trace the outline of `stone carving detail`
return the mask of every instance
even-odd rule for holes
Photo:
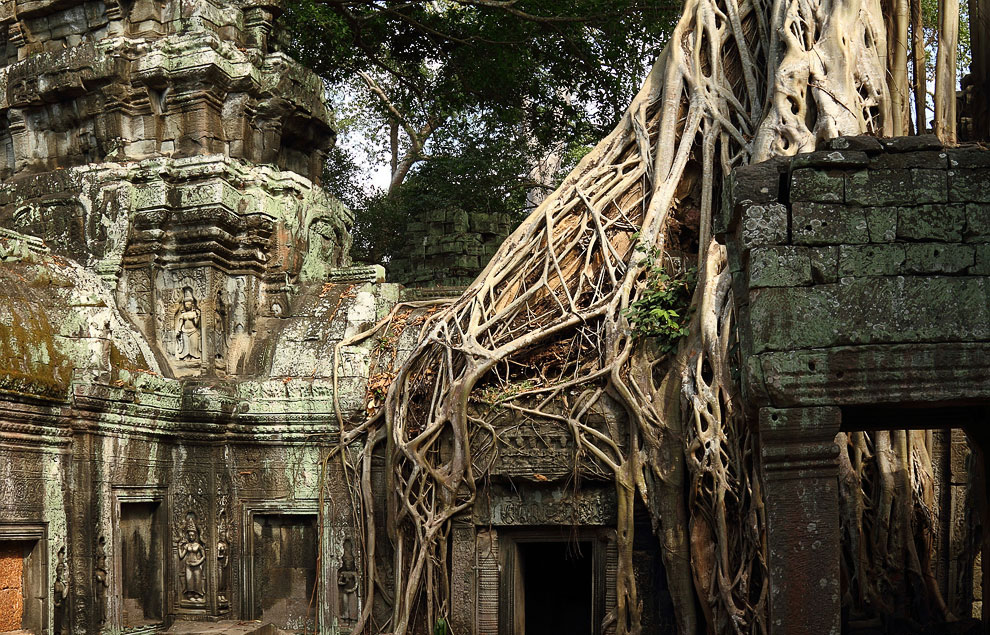
[[[359,580],[355,562],[353,543],[349,538],[344,540],[342,562],[337,577],[337,582],[339,594],[339,619],[343,625],[350,625],[359,618],[358,599],[358,588]]]
[[[182,595],[182,604],[202,605],[205,603],[206,585],[205,562],[206,558],[205,551],[196,522],[196,514],[190,511],[186,516],[185,523],[183,527],[183,537],[178,544],[178,557],[183,562],[184,570],[184,579]]]
[[[66,635],[69,631],[68,606],[68,583],[66,577],[67,566],[65,561],[66,549],[63,545],[57,552],[57,563],[55,569],[55,577],[52,594],[54,611],[54,635]]]
[[[480,525],[515,525],[528,526],[551,525],[608,525],[615,522],[615,492],[607,489],[586,489],[575,492],[567,488],[535,491],[510,491],[497,488],[492,493],[490,506],[475,506],[475,522]]]
[[[217,517],[218,521],[216,552],[218,572],[217,593],[218,606],[223,607],[229,606],[230,571],[230,560],[229,545],[230,529],[227,517],[228,494],[221,493],[218,487]]]
[[[227,308],[222,297],[222,293],[218,290],[216,296],[214,307],[214,348],[215,356],[218,361],[224,360],[226,356],[228,332],[227,326],[228,322],[228,315]]]
[[[202,357],[201,340],[201,311],[198,307],[191,287],[184,287],[183,292],[182,304],[175,314],[174,325],[176,344],[176,359],[180,361],[198,360]]]
[[[101,626],[107,622],[107,590],[109,586],[109,580],[107,564],[107,557],[105,548],[106,538],[100,535],[97,542],[94,571],[95,573],[95,593],[97,608],[97,614],[98,622]]]

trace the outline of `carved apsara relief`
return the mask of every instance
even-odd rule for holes
[[[97,621],[101,626],[107,622],[107,591],[109,587],[109,572],[107,563],[106,544],[106,540],[105,536],[99,536],[96,546],[94,568],[94,575],[95,581],[94,586],[96,606]]]
[[[182,564],[183,577],[182,598],[179,605],[203,606],[206,600],[206,573],[205,569],[206,555],[206,548],[202,540],[199,528],[196,522],[196,514],[190,511],[186,515],[185,521],[182,529],[183,535],[177,546],[178,557]]]
[[[202,359],[201,337],[202,315],[191,287],[184,287],[183,292],[183,297],[181,305],[176,311],[174,316],[175,358],[179,361],[192,361]]]
[[[338,618],[342,626],[352,626],[359,617],[359,608],[358,595],[359,579],[354,552],[353,540],[346,538],[343,543],[343,551],[342,560],[337,575],[338,599]]]

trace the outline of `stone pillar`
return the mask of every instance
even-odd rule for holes
[[[784,409],[762,408],[758,413],[766,510],[767,514],[770,587],[770,631],[772,635],[840,635],[840,535],[838,505],[838,450],[833,438],[839,431],[841,417],[838,407]]]
[[[453,633],[469,634],[474,633],[476,581],[476,538],[475,529],[470,517],[454,520],[452,531],[451,562],[451,591],[450,626]]]

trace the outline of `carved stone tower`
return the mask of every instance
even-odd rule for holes
[[[320,79],[272,46],[279,0],[70,0],[8,0],[0,7],[0,33],[5,35],[0,82],[0,226],[39,236],[57,253],[75,260],[116,288],[118,304],[152,345],[159,364],[172,376],[235,374],[242,367],[256,319],[285,315],[287,287],[305,279],[324,279],[329,268],[347,264],[349,213],[317,186],[326,151],[335,141]]]

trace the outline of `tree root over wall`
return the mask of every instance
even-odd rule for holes
[[[471,510],[493,452],[477,456],[474,447],[498,448],[499,429],[494,410],[477,407],[479,393],[501,392],[500,405],[521,418],[557,426],[571,434],[576,449],[574,469],[589,461],[606,471],[615,484],[618,503],[615,632],[641,633],[642,602],[633,572],[633,507],[638,496],[650,511],[661,544],[680,633],[766,633],[767,586],[764,514],[751,432],[744,423],[735,384],[733,305],[724,252],[711,238],[711,219],[724,175],[736,166],[813,149],[817,141],[843,134],[890,134],[885,33],[877,0],[686,0],[679,25],[621,122],[505,242],[484,271],[459,299],[429,318],[414,352],[398,371],[379,414],[356,426],[342,421],[341,449],[363,442],[364,451],[339,453],[356,484],[353,503],[363,521],[365,563],[379,562],[374,550],[384,530],[394,550],[388,578],[367,565],[364,583],[364,611],[354,631],[425,632],[450,611],[449,536],[452,518]],[[659,355],[654,343],[633,335],[625,313],[647,288],[649,263],[691,249],[700,261],[691,332],[674,356]],[[902,435],[868,448],[851,438],[845,465],[854,492],[857,465],[866,451],[889,457],[880,469],[882,491],[924,482],[924,461]],[[387,469],[387,525],[376,528],[372,512],[371,458],[374,445],[383,443]],[[854,537],[899,545],[911,567],[923,572],[927,563],[901,533]],[[372,597],[393,588],[391,619],[385,624],[372,624]],[[856,594],[877,597],[862,576],[879,564],[859,557]],[[624,415],[600,422],[607,407]],[[845,502],[863,513],[854,495]],[[891,528],[906,521],[891,517]]]

